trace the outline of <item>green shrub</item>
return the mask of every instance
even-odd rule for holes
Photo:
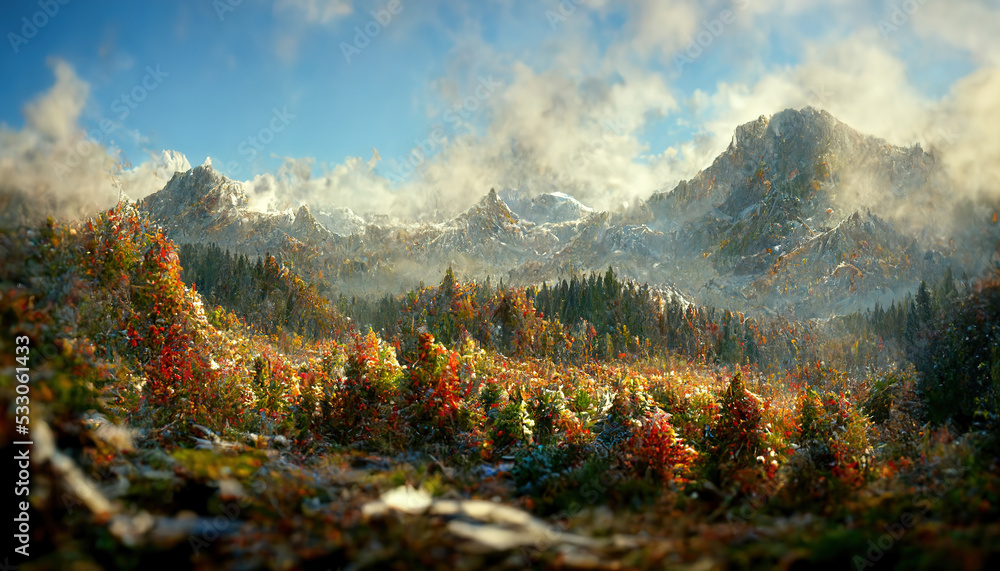
[[[370,331],[366,336],[354,335],[347,349],[343,371],[344,375],[342,385],[333,389],[332,394],[325,395],[324,413],[327,433],[341,444],[357,444],[374,449],[387,448],[391,449],[401,444],[400,422],[398,411],[401,397],[398,384],[402,376],[402,369],[396,358],[394,348]],[[336,356],[328,355],[323,358],[323,369],[336,373]]]
[[[708,477],[723,485],[735,484],[741,488],[751,484],[762,475],[772,476],[776,467],[772,462],[773,452],[766,444],[766,428],[763,421],[762,403],[759,397],[746,389],[741,375],[738,371],[719,400],[719,413],[711,428],[708,440],[709,454],[706,465]]]
[[[531,417],[528,405],[521,394],[521,389],[516,388],[514,398],[508,398],[504,405],[492,409],[496,412],[492,415],[488,414],[490,440],[494,452],[501,452],[513,447],[532,444],[535,424]]]
[[[864,484],[871,472],[873,453],[868,437],[870,422],[865,414],[855,407],[846,396],[839,396],[830,391],[821,397],[814,389],[810,388],[800,394],[798,403],[799,449],[789,464],[787,489],[795,496],[822,497],[828,494],[841,495]]]
[[[418,357],[410,366],[403,393],[403,406],[400,411],[417,441],[422,443],[435,442],[449,443],[454,441],[458,433],[471,428],[473,416],[466,403],[472,392],[472,381],[462,381],[458,369],[458,352],[446,350],[443,345],[436,343],[432,334],[420,334]]]

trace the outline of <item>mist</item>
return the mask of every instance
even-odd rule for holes
[[[281,157],[281,167],[243,181],[253,209],[283,210],[305,204],[326,208],[347,207],[360,214],[387,214],[401,219],[440,220],[469,208],[491,188],[515,188],[529,194],[562,191],[599,210],[623,210],[698,173],[729,145],[735,127],[758,116],[807,105],[826,110],[856,130],[901,146],[920,144],[945,171],[924,196],[899,198],[882,182],[843,171],[844,184],[857,186],[844,210],[868,208],[912,225],[936,218],[940,201],[965,197],[979,202],[996,200],[1000,189],[1000,139],[993,131],[1000,118],[1000,71],[995,27],[1000,9],[974,2],[958,2],[954,9],[924,2],[902,25],[934,48],[976,53],[977,67],[953,83],[949,91],[935,98],[919,89],[897,32],[886,32],[891,6],[880,12],[857,0],[842,0],[827,7],[837,16],[827,37],[796,37],[801,57],[797,64],[767,69],[751,65],[734,80],[687,91],[678,87],[684,74],[706,63],[690,56],[694,40],[726,12],[732,17],[703,55],[742,63],[773,28],[791,29],[794,18],[818,5],[781,2],[657,2],[636,0],[618,6],[603,2],[582,3],[573,14],[549,16],[553,30],[531,53],[500,53],[480,39],[475,28],[452,37],[456,47],[425,101],[430,126],[426,137],[405,156],[384,159],[376,148],[368,155],[342,158]],[[0,126],[0,182],[9,201],[32,200],[58,216],[82,215],[112,205],[121,194],[135,200],[161,188],[174,172],[191,168],[183,150],[152,150],[141,164],[123,169],[116,148],[87,138],[79,122],[91,88],[66,61],[50,58],[55,84],[23,107],[24,127]],[[676,124],[691,130],[689,138],[662,148],[646,143],[651,124]],[[592,41],[597,21],[624,13],[624,30],[599,47]],[[349,5],[340,3],[336,14],[349,14]]]

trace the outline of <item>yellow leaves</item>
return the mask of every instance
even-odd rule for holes
[[[264,453],[249,449],[237,456],[221,455],[212,450],[178,449],[171,453],[174,459],[196,478],[203,478],[209,480],[217,480],[223,477],[233,477],[237,479],[245,479],[251,477],[263,463],[266,458]]]

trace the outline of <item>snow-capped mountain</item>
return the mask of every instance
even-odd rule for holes
[[[545,224],[556,224],[582,221],[595,211],[572,196],[559,192],[547,193],[533,196],[526,192],[515,189],[506,189],[498,195],[520,218],[540,225]]]
[[[247,196],[241,183],[229,179],[214,169],[210,161],[185,172],[177,172],[162,189],[139,201],[140,206],[165,228],[171,238],[177,243],[196,242],[215,243],[234,251],[260,255],[299,244],[320,245],[332,238],[332,234],[316,221],[305,205],[294,213],[261,213],[249,209]]]
[[[531,222],[522,220],[498,196],[493,188],[481,201],[453,219],[440,225],[441,233],[428,246],[428,251],[448,255],[455,253],[472,254],[482,259],[501,264],[517,264],[528,258],[547,253],[559,243],[551,233]]]
[[[120,178],[125,194],[134,199],[140,199],[161,189],[173,176],[177,172],[185,172],[191,169],[191,165],[185,155],[177,151],[171,150],[163,150],[158,154],[151,156],[150,159],[133,168],[121,173]]]
[[[807,108],[762,117],[737,128],[730,147],[697,175],[623,213],[596,212],[566,193],[533,194],[517,189],[491,190],[477,204],[452,219],[437,223],[400,221],[375,215],[365,220],[344,206],[301,207],[276,214],[251,211],[241,184],[227,179],[206,164],[175,175],[164,188],[141,202],[177,241],[211,242],[252,254],[310,251],[297,267],[323,277],[335,289],[361,277],[365,288],[436,282],[449,264],[463,277],[501,276],[513,283],[535,284],[613,266],[619,275],[682,291],[698,302],[740,310],[790,311],[801,317],[821,317],[891,302],[916,288],[921,280],[936,280],[950,265],[973,272],[990,262],[991,249],[1000,239],[996,223],[959,225],[966,249],[949,248],[942,227],[916,223],[929,214],[921,209],[949,191],[936,157],[917,146],[900,147],[860,134],[825,112]],[[977,220],[995,206],[954,200]]]
[[[654,194],[636,217],[671,237],[671,250],[683,269],[677,279],[684,289],[703,290],[705,300],[717,304],[793,308],[803,317],[821,316],[864,308],[877,301],[887,303],[916,287],[922,279],[937,279],[951,263],[946,255],[930,252],[938,243],[911,234],[915,221],[928,217],[920,208],[945,189],[936,157],[917,146],[898,147],[855,131],[826,112],[808,108],[783,111],[769,118],[761,117],[736,129],[731,146],[694,179],[680,183],[671,192]],[[846,268],[853,274],[848,281],[841,280]]]
[[[321,207],[317,207],[312,213],[316,220],[332,233],[342,236],[348,236],[364,233],[367,224],[364,219],[359,216],[347,207],[333,207],[329,208]]]
[[[175,173],[163,188],[142,201],[143,206],[155,217],[162,218],[169,216],[184,218],[193,213],[199,213],[219,215],[225,213],[234,213],[247,206],[248,200],[241,183],[229,179],[215,170],[209,160],[206,163],[185,172]],[[179,220],[174,226],[181,229],[183,225]]]

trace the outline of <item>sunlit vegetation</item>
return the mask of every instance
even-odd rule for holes
[[[260,327],[261,333],[270,334],[290,331],[313,338],[337,337],[347,326],[326,299],[319,295],[316,287],[303,281],[300,277],[283,266],[270,254],[252,260],[244,254],[234,255],[213,245],[185,244],[179,250],[183,281],[197,288],[209,308],[224,308],[246,323]],[[220,325],[221,316],[215,311],[211,316],[215,325]]]
[[[177,248],[133,207],[123,204],[83,224],[55,224],[0,234],[1,366],[13,368],[13,335],[29,335],[33,349],[33,425],[51,425],[59,448],[112,503],[105,512],[77,497],[62,468],[41,464],[33,504],[40,513],[42,566],[138,567],[145,566],[336,568],[352,561],[360,567],[439,568],[466,566],[574,568],[623,561],[628,568],[705,564],[756,567],[818,563],[854,568],[891,566],[979,568],[1000,557],[1000,395],[1000,280],[979,280],[964,293],[947,287],[922,288],[913,300],[827,323],[798,323],[688,305],[617,277],[613,270],[531,288],[458,281],[449,270],[438,286],[420,288],[400,297],[329,301],[272,257],[254,261],[209,247]],[[484,538],[498,521],[480,521],[483,538],[449,522],[448,500],[488,499],[527,511],[556,532],[527,545]],[[380,495],[407,484],[424,507],[403,509]],[[5,374],[0,391],[5,408],[14,406],[14,382]]]

